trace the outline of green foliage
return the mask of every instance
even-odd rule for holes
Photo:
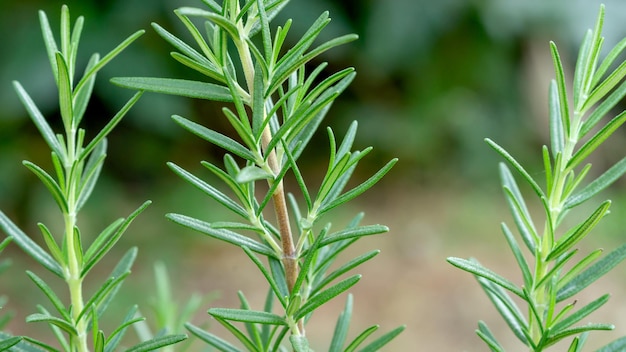
[[[607,302],[610,295],[606,294],[581,307],[568,300],[603,276],[626,257],[626,244],[601,257],[602,250],[598,249],[586,255],[579,253],[578,245],[609,212],[610,201],[604,201],[584,219],[569,229],[563,229],[566,216],[570,210],[595,196],[626,172],[626,166],[623,160],[583,187],[583,182],[592,166],[584,160],[625,122],[626,112],[619,113],[602,126],[600,122],[626,96],[626,62],[609,72],[626,46],[626,39],[617,44],[600,64],[599,58],[603,40],[601,35],[605,9],[602,5],[594,31],[588,31],[581,46],[574,75],[572,99],[570,103],[564,71],[555,43],[550,43],[556,78],[550,86],[550,130],[551,148],[544,146],[542,152],[545,169],[544,189],[519,162],[503,148],[490,139],[485,141],[513,167],[513,173],[505,163],[499,167],[505,196],[520,236],[530,253],[532,261],[528,261],[510,229],[502,223],[502,230],[522,273],[523,285],[519,286],[473,260],[447,258],[452,265],[475,275],[483,289],[516,337],[532,351],[543,351],[548,347],[573,336],[568,351],[581,351],[588,333],[594,330],[610,330],[614,328],[612,324],[578,323]],[[537,226],[526,205],[525,199],[518,187],[514,174],[530,187],[544,210],[545,220],[543,227]],[[489,347],[491,351],[505,351],[484,323],[480,322],[477,334]],[[624,349],[624,337],[604,347],[599,351],[617,351]],[[510,295],[511,294],[524,301],[527,316]]]
[[[191,46],[156,23],[152,28],[178,51],[170,54],[175,60],[207,77],[210,83],[177,79],[131,77],[113,79],[112,83],[129,88],[233,103],[221,110],[237,135],[231,137],[180,116],[173,116],[173,120],[186,130],[226,151],[223,166],[203,161],[202,165],[223,182],[226,190],[219,189],[172,162],[169,167],[183,179],[240,217],[244,222],[206,221],[179,214],[167,214],[168,219],[180,225],[239,247],[249,256],[269,284],[270,290],[263,311],[250,308],[244,294],[240,293],[241,308],[211,308],[208,313],[227,329],[249,351],[267,350],[276,351],[288,341],[294,351],[310,351],[304,326],[318,308],[335,297],[347,291],[360,280],[359,274],[335,282],[350,270],[374,257],[377,251],[362,255],[331,271],[331,267],[338,255],[361,237],[387,232],[387,227],[379,225],[360,225],[361,214],[344,229],[333,231],[330,224],[320,225],[323,215],[360,195],[379,181],[397,161],[393,159],[367,180],[348,190],[346,188],[357,165],[372,149],[352,150],[358,124],[353,123],[339,144],[332,130],[328,128],[330,151],[327,171],[316,193],[312,192],[298,166],[299,159],[333,102],[355,77],[354,69],[350,68],[322,77],[327,65],[323,63],[310,69],[307,64],[325,51],[356,39],[356,35],[346,35],[316,44],[318,37],[330,20],[327,12],[321,15],[291,48],[283,47],[292,22],[288,21],[271,32],[269,22],[286,4],[287,0],[227,0],[220,5],[210,0],[204,0],[207,9],[183,7],[174,11],[195,42]],[[331,342],[333,350],[351,351],[359,347],[366,351],[377,350],[403,330],[402,326],[366,345],[364,341],[378,327],[369,328],[350,344],[344,342],[352,307],[350,298]],[[189,332],[221,351],[238,351],[235,346],[188,323]],[[293,177],[302,201],[284,191],[284,180],[289,175]],[[279,302],[279,313],[274,312],[274,300]],[[204,22],[199,28],[193,21],[198,19]],[[275,222],[267,208],[271,203]]]
[[[144,32],[137,31],[103,57],[93,53],[88,62],[83,75],[76,81],[75,76],[79,42],[83,25],[83,17],[79,17],[71,29],[69,9],[63,5],[61,12],[60,42],[56,42],[45,12],[40,12],[39,16],[46,49],[58,91],[58,97],[63,129],[62,133],[55,133],[48,122],[20,83],[13,82],[18,95],[51,151],[52,164],[54,168],[52,174],[30,161],[24,161],[24,165],[36,175],[50,192],[60,211],[64,223],[63,234],[55,236],[45,224],[38,224],[47,248],[42,247],[14,224],[4,213],[0,212],[0,228],[19,246],[42,266],[66,282],[70,296],[69,304],[64,303],[49,285],[34,272],[28,271],[28,276],[47,298],[57,312],[50,312],[40,305],[38,313],[31,314],[26,318],[26,322],[44,322],[50,326],[63,351],[89,351],[89,335],[95,351],[112,351],[117,349],[121,337],[129,326],[139,321],[135,316],[136,309],[131,311],[119,326],[107,337],[99,327],[99,321],[129,274],[137,253],[136,247],[128,250],[96,292],[85,301],[83,294],[83,283],[88,273],[113,247],[131,223],[151,202],[146,202],[126,218],[118,219],[106,228],[86,246],[86,241],[77,225],[79,212],[93,191],[103,165],[107,148],[106,137],[139,98],[141,93],[135,94],[90,142],[86,142],[86,131],[79,127],[92,93],[97,72]],[[13,345],[15,350],[41,350],[56,351],[57,349],[30,337],[6,337],[1,346],[7,348]],[[186,335],[169,335],[142,342],[128,349],[134,351],[147,351],[157,349],[185,339]]]

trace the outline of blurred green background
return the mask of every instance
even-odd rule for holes
[[[332,218],[340,225],[356,212],[365,208],[368,222],[389,224],[390,234],[361,242],[361,250],[380,246],[384,254],[364,267],[364,281],[356,287],[357,327],[379,322],[386,330],[405,322],[409,327],[388,350],[410,350],[419,343],[433,351],[485,350],[473,331],[479,318],[499,325],[499,320],[471,277],[447,266],[445,256],[475,256],[487,264],[499,265],[505,273],[518,277],[498,231],[498,222],[508,220],[496,172],[497,157],[482,141],[487,136],[504,146],[540,178],[539,147],[547,142],[547,86],[553,76],[547,41],[556,41],[567,67],[565,75],[572,76],[573,61],[584,32],[594,24],[600,2],[581,0],[436,0],[293,0],[273,23],[277,25],[292,17],[294,21],[289,39],[293,42],[322,11],[329,10],[333,20],[321,36],[327,38],[351,32],[359,34],[360,40],[323,55],[333,72],[347,66],[357,67],[357,79],[336,103],[325,121],[340,135],[352,120],[359,120],[358,147],[375,146],[374,152],[363,163],[355,177],[363,180],[390,158],[399,156],[400,162],[381,184]],[[175,113],[219,130],[228,131],[218,104],[146,93],[109,139],[109,153],[101,181],[80,222],[84,232],[97,231],[116,218],[127,214],[147,198],[155,202],[136,222],[119,245],[121,251],[131,246],[140,247],[140,258],[123,297],[129,302],[144,301],[154,286],[150,267],[156,259],[168,262],[176,292],[183,297],[193,290],[205,293],[219,290],[222,298],[215,304],[234,305],[235,290],[241,288],[260,303],[265,292],[243,254],[166,222],[163,213],[180,212],[208,219],[220,218],[223,211],[172,175],[164,164],[169,160],[196,171],[200,160],[221,160],[222,151],[179,129],[168,117]],[[11,80],[19,80],[51,122],[57,120],[56,91],[41,37],[36,10],[43,9],[56,29],[61,3],[69,5],[73,20],[80,14],[86,18],[79,56],[83,64],[92,52],[105,53],[138,28],[148,32],[101,72],[84,124],[94,134],[133,93],[111,85],[107,79],[116,76],[149,76],[201,78],[169,57],[170,48],[149,26],[154,21],[177,35],[186,35],[171,10],[181,6],[203,6],[199,0],[72,0],[0,0],[0,208],[25,230],[37,237],[36,222],[58,226],[58,213],[41,185],[20,163],[24,158],[49,167],[49,152],[14,93]],[[17,312],[11,328],[19,334],[37,328],[21,323],[41,297],[22,272],[33,264],[13,246],[6,256],[15,262],[9,273],[0,276],[0,292],[10,295],[8,308]],[[616,216],[610,218],[594,241],[605,246],[621,242],[620,214],[626,213],[623,181],[611,189]],[[626,2],[606,1],[605,50],[626,35]],[[597,173],[624,156],[624,132],[620,132],[593,158]],[[324,169],[327,141],[325,133],[318,133],[303,169],[316,179]],[[329,306],[311,333],[319,338],[318,350],[324,350],[323,338],[336,318],[341,301]],[[624,307],[626,282],[618,272],[600,290],[613,289],[617,296],[612,307]],[[621,333],[626,333],[625,313],[604,311]],[[503,328],[493,328],[506,339],[511,338]],[[197,319],[206,320],[204,306]],[[117,254],[112,254],[106,263],[113,264]],[[597,343],[614,335],[606,333]]]

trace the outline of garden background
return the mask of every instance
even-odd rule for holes
[[[583,0],[533,1],[505,0],[293,0],[274,21],[274,27],[293,17],[292,39],[298,37],[323,10],[329,10],[333,20],[321,36],[326,38],[357,32],[359,40],[324,54],[330,72],[353,65],[358,77],[332,108],[325,122],[341,135],[352,120],[358,120],[357,147],[375,146],[372,154],[363,161],[356,177],[363,180],[393,156],[401,160],[380,184],[332,217],[332,222],[343,224],[358,211],[365,210],[367,222],[387,224],[392,230],[388,234],[362,240],[353,254],[380,247],[382,254],[362,267],[363,279],[352,291],[355,295],[354,331],[377,322],[386,330],[405,323],[408,329],[390,345],[389,350],[409,350],[418,343],[432,351],[478,351],[486,349],[473,332],[479,319],[484,319],[503,340],[514,340],[473,278],[444,262],[447,256],[474,257],[508,277],[519,277],[499,229],[500,221],[510,221],[497,177],[498,157],[482,140],[490,137],[526,164],[536,162],[531,172],[540,173],[540,147],[547,142],[547,87],[553,76],[548,41],[556,41],[566,65],[566,75],[571,81],[574,58],[585,31],[594,24],[600,2]],[[197,314],[197,322],[208,321],[208,305],[234,306],[238,288],[244,291],[254,305],[261,306],[266,291],[256,269],[240,251],[168,223],[162,215],[172,211],[208,219],[230,216],[170,172],[165,163],[171,160],[190,170],[199,171],[199,160],[220,160],[223,152],[177,127],[168,116],[176,113],[223,132],[228,127],[218,105],[201,101],[147,93],[109,138],[109,151],[102,178],[80,220],[85,238],[117,218],[126,215],[148,198],[155,203],[137,219],[118,246],[120,252],[130,246],[139,246],[139,257],[130,280],[124,285],[124,304],[136,302],[147,316],[154,283],[151,266],[159,259],[168,265],[176,298],[186,299],[191,291],[220,294]],[[97,131],[133,93],[108,83],[113,76],[199,77],[168,56],[171,49],[149,26],[154,21],[176,34],[186,33],[171,11],[180,6],[203,6],[199,0],[38,0],[0,0],[0,208],[22,228],[38,237],[37,221],[54,224],[59,215],[48,193],[20,162],[25,159],[49,166],[49,151],[14,93],[11,81],[19,79],[46,116],[55,116],[57,94],[41,37],[36,10],[45,10],[56,29],[61,4],[68,4],[73,18],[86,16],[81,48],[83,64],[91,52],[105,53],[138,28],[148,32],[101,72],[84,122],[88,130]],[[14,262],[10,270],[0,277],[0,293],[10,298],[3,310],[17,313],[10,326],[17,335],[46,329],[43,325],[24,325],[23,320],[43,297],[23,272],[34,264],[14,245],[3,254]],[[612,292],[612,301],[590,320],[617,324],[616,332],[592,334],[590,345],[597,346],[626,333],[626,279],[623,265],[598,283],[602,292]],[[606,193],[614,202],[612,214],[586,242],[591,247],[612,247],[625,241],[626,181],[619,181]],[[626,36],[626,3],[616,0],[606,1],[605,49]],[[308,328],[316,349],[322,351],[343,303],[341,298],[325,307]],[[593,158],[598,173],[626,154],[626,131],[620,131]],[[326,134],[320,133],[315,139],[316,150],[307,154],[303,174],[321,180],[328,148]],[[588,298],[596,297],[593,287],[582,294]]]

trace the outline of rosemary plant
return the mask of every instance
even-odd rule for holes
[[[240,247],[257,267],[269,285],[269,291],[263,311],[251,308],[244,294],[240,293],[241,308],[211,308],[207,313],[229,330],[248,351],[283,351],[287,335],[292,349],[298,351],[310,351],[304,325],[320,306],[349,289],[359,281],[361,275],[354,275],[335,283],[343,274],[376,256],[378,251],[368,252],[332,270],[331,266],[339,254],[361,237],[388,232],[387,226],[359,224],[363,215],[359,215],[345,228],[334,232],[329,224],[320,224],[323,215],[363,193],[381,179],[397,161],[392,160],[364,182],[349,190],[344,190],[358,163],[372,148],[352,152],[357,126],[353,122],[340,144],[331,128],[327,129],[330,147],[327,172],[315,194],[310,190],[298,166],[299,159],[333,102],[355,77],[354,69],[348,68],[324,77],[325,63],[309,69],[307,63],[329,49],[356,39],[356,35],[346,35],[311,47],[329,21],[328,13],[323,13],[291,48],[283,47],[291,25],[291,19],[272,33],[269,23],[286,4],[288,0],[224,0],[221,5],[212,0],[202,0],[207,9],[187,7],[176,9],[175,13],[196,42],[191,46],[156,23],[153,29],[178,51],[171,54],[174,59],[207,77],[210,82],[160,78],[130,77],[113,79],[113,83],[129,88],[232,103],[222,111],[238,136],[232,138],[181,116],[172,116],[175,122],[197,136],[224,149],[223,167],[204,161],[200,163],[224,183],[227,191],[214,186],[173,163],[167,164],[176,174],[245,221],[206,221],[179,214],[167,214],[168,219],[182,226]],[[401,326],[364,346],[364,340],[379,328],[373,325],[349,343],[346,339],[352,308],[351,296],[339,319],[328,351],[377,350],[402,331]],[[238,351],[234,344],[187,323],[187,330],[221,351]],[[286,193],[284,180],[290,174],[301,197]],[[198,28],[193,19],[203,20],[205,26]]]
[[[59,107],[62,120],[63,132],[56,135],[20,82],[13,83],[18,95],[51,151],[54,177],[42,168],[29,161],[23,161],[24,165],[38,177],[51,194],[61,213],[64,225],[62,233],[56,235],[43,223],[38,224],[46,246],[45,250],[15,225],[4,213],[0,212],[0,228],[18,245],[44,268],[66,282],[69,293],[69,302],[65,303],[57,293],[33,271],[27,271],[28,276],[49,300],[56,312],[51,312],[42,306],[38,307],[39,312],[28,316],[26,322],[44,322],[50,325],[62,351],[112,351],[116,350],[127,328],[142,319],[136,315],[137,307],[131,308],[116,329],[106,336],[100,328],[99,321],[127,277],[137,254],[137,248],[129,249],[98,289],[86,300],[82,285],[91,270],[116,243],[130,224],[150,203],[145,203],[126,218],[117,219],[95,237],[83,236],[78,226],[79,213],[94,189],[105,159],[107,145],[105,137],[120,121],[142,94],[136,93],[90,142],[85,141],[86,131],[78,126],[84,116],[93,88],[97,72],[144,32],[140,31],[133,34],[102,58],[97,54],[92,55],[81,78],[76,81],[75,77],[78,48],[84,19],[80,16],[71,29],[69,9],[64,5],[61,10],[60,31],[60,45],[57,44],[45,13],[40,12],[40,22],[46,49],[59,94]],[[185,339],[186,335],[168,335],[141,342],[127,350],[144,351],[153,350]],[[31,337],[23,337],[23,342],[2,334],[10,343],[19,342],[15,349],[31,351],[57,351],[58,349]],[[86,238],[91,238],[91,244],[85,248]]]
[[[542,150],[545,180],[545,188],[507,151],[489,138],[486,143],[507,161],[499,166],[504,191],[517,231],[530,254],[530,261],[523,253],[511,229],[503,222],[502,231],[521,271],[521,286],[483,266],[473,259],[447,258],[452,265],[475,275],[487,295],[517,338],[532,351],[541,351],[563,340],[570,339],[568,352],[581,351],[590,331],[614,329],[612,324],[578,323],[607,302],[610,296],[606,294],[581,307],[576,305],[575,295],[604,275],[626,257],[626,244],[603,256],[600,248],[587,253],[579,253],[579,244],[609,212],[610,200],[602,201],[591,213],[568,229],[565,220],[570,210],[588,201],[620,177],[626,172],[626,157],[587,184],[584,179],[590,175],[591,164],[585,161],[626,120],[626,112],[621,112],[604,124],[600,123],[626,95],[626,63],[622,63],[611,72],[617,58],[626,49],[626,38],[618,43],[600,64],[599,58],[603,41],[601,34],[604,16],[604,6],[602,6],[594,30],[589,30],[584,39],[577,60],[573,80],[573,92],[570,103],[563,67],[555,43],[550,43],[556,76],[549,89],[550,135],[550,147],[544,146]],[[525,199],[518,186],[515,176],[521,178],[533,192],[544,211],[544,225],[538,228],[527,207]],[[491,351],[505,351],[485,323],[479,321],[477,334],[489,347]],[[622,338],[598,350],[604,352],[626,350],[626,338]],[[525,315],[513,298],[521,299],[525,306]]]

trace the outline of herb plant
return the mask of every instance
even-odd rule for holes
[[[447,258],[451,264],[474,275],[495,307],[520,342],[532,351],[541,351],[563,340],[572,338],[567,351],[581,351],[590,330],[613,330],[613,324],[578,324],[607,302],[610,295],[605,294],[583,306],[576,305],[575,295],[603,276],[626,257],[626,244],[602,257],[602,248],[586,253],[579,253],[579,244],[609,212],[610,200],[602,201],[590,214],[570,227],[567,216],[572,209],[590,200],[626,172],[626,157],[591,181],[584,181],[591,176],[591,164],[585,160],[626,121],[626,112],[621,112],[605,123],[600,123],[626,95],[626,63],[622,63],[612,71],[618,57],[626,47],[626,39],[619,42],[600,63],[599,59],[603,40],[601,34],[605,9],[602,5],[594,30],[589,30],[582,43],[576,64],[573,80],[573,91],[570,102],[563,66],[555,43],[550,43],[556,76],[549,89],[550,135],[550,147],[544,146],[542,150],[545,180],[543,188],[525,167],[497,143],[487,138],[486,143],[507,161],[499,166],[503,189],[518,233],[531,256],[524,255],[512,230],[503,222],[501,229],[521,271],[521,286],[485,267],[473,259]],[[532,190],[544,212],[543,226],[539,226],[527,207],[525,198],[516,181],[517,176]],[[479,322],[477,333],[492,351],[505,351],[485,323]],[[622,338],[598,350],[604,352],[626,350],[626,338]],[[525,306],[525,315],[514,299],[519,299]]]
[[[346,187],[357,165],[372,149],[352,150],[357,128],[355,121],[339,144],[332,129],[327,129],[330,150],[327,171],[316,192],[311,190],[300,170],[298,161],[333,102],[354,78],[354,69],[348,68],[324,77],[326,63],[309,68],[307,64],[329,49],[356,39],[356,35],[346,35],[312,46],[329,21],[328,13],[323,13],[290,49],[284,46],[292,21],[288,21],[272,33],[269,23],[286,4],[287,0],[224,0],[221,5],[212,0],[202,0],[207,9],[183,7],[174,11],[195,42],[192,46],[155,23],[152,28],[178,51],[171,54],[174,59],[205,76],[211,82],[164,78],[129,77],[112,79],[114,83],[128,88],[231,103],[221,110],[238,136],[230,137],[178,115],[172,116],[175,122],[193,134],[224,149],[223,166],[205,161],[200,163],[226,185],[222,188],[212,185],[174,163],[167,164],[176,174],[243,220],[239,221],[207,221],[180,214],[167,214],[168,219],[182,226],[240,247],[257,267],[269,285],[269,292],[263,310],[252,309],[243,293],[239,294],[241,308],[212,308],[207,312],[228,330],[249,351],[284,351],[286,336],[294,351],[310,351],[304,326],[320,306],[349,289],[360,280],[359,274],[337,281],[343,274],[376,256],[379,251],[371,251],[330,270],[339,254],[361,237],[388,232],[387,226],[360,224],[363,215],[359,215],[345,228],[333,231],[330,224],[322,224],[323,215],[360,195],[380,180],[397,161],[392,160],[364,182],[346,191]],[[350,342],[345,342],[353,306],[350,295],[330,343],[329,351],[376,351],[402,331],[401,326],[364,346],[365,341],[379,326],[371,326]],[[234,344],[187,323],[188,330],[220,351],[238,351]],[[289,175],[295,182],[299,197],[286,192],[284,180]],[[194,22],[197,18],[205,22],[199,28]]]
[[[136,315],[137,307],[132,307],[122,319],[120,325],[107,335],[100,329],[99,322],[129,273],[137,254],[137,248],[129,249],[96,291],[85,300],[84,283],[88,274],[113,247],[131,223],[151,202],[146,202],[126,218],[117,219],[96,236],[85,236],[78,227],[79,212],[90,196],[96,184],[105,159],[107,146],[106,137],[141,96],[141,92],[134,95],[91,141],[87,142],[85,130],[79,127],[84,116],[94,85],[96,73],[143,33],[139,31],[133,34],[102,58],[97,54],[92,55],[81,78],[76,81],[78,48],[84,19],[80,16],[71,29],[69,9],[63,5],[60,23],[60,45],[57,44],[45,13],[40,12],[40,22],[46,49],[59,94],[59,106],[63,129],[62,133],[55,133],[20,83],[13,83],[18,95],[51,151],[53,169],[52,174],[32,162],[24,160],[23,164],[37,176],[51,194],[61,213],[64,226],[60,234],[55,234],[44,224],[38,223],[45,245],[45,250],[14,224],[4,213],[0,212],[0,228],[19,246],[42,266],[65,282],[69,292],[69,302],[65,302],[45,281],[32,271],[27,271],[28,276],[47,298],[56,312],[51,312],[42,305],[38,306],[38,313],[28,315],[26,322],[43,322],[50,325],[62,351],[84,352],[92,349],[96,351],[113,351],[117,349],[127,328],[143,319]],[[32,337],[12,337],[2,334],[1,346],[19,343],[12,348],[22,351],[59,350]],[[185,339],[186,335],[168,335],[157,337],[130,347],[128,351],[144,351],[153,350]],[[84,246],[90,240],[90,245]]]

